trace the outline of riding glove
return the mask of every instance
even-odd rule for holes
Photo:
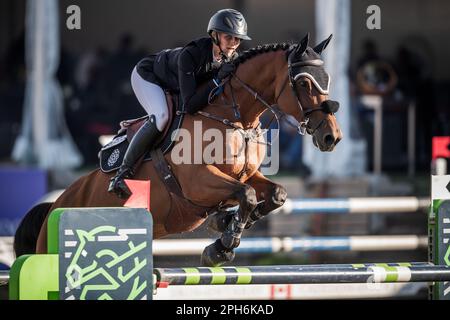
[[[220,81],[227,77],[237,69],[233,63],[225,63],[223,64],[222,64],[217,75],[217,79]]]

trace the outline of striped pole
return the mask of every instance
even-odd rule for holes
[[[407,250],[415,250],[427,247],[427,236],[405,235],[398,236],[353,236],[331,237],[265,237],[243,238],[239,247],[235,249],[235,253],[261,253],[294,252],[323,251],[327,250],[340,251],[384,251]],[[162,256],[185,255],[197,255],[202,253],[205,247],[214,242],[214,239],[164,239],[164,240],[153,240],[153,254]]]
[[[429,254],[430,261],[437,265],[450,265],[450,179],[450,175],[432,175],[431,196],[433,204],[428,218],[428,225],[430,241]],[[442,282],[436,284],[431,291],[431,295],[433,299],[444,300],[450,300],[450,282]]]
[[[0,285],[2,285],[8,283],[9,279],[9,271],[6,271],[0,270]]]
[[[437,266],[427,263],[386,263],[384,264],[325,265],[296,265],[262,266],[233,267],[211,268],[202,267],[194,268],[156,268],[155,271],[158,281],[172,285],[225,285],[248,284],[280,284],[345,283],[379,283],[402,282],[425,282],[450,281],[450,266]]]
[[[369,197],[365,198],[338,198],[316,199],[287,199],[283,206],[273,213],[286,214],[311,214],[315,213],[332,214],[357,214],[380,213],[413,212],[420,210],[426,210],[430,205],[430,198],[405,197]]]

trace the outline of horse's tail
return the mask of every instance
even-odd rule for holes
[[[53,203],[49,202],[44,202],[46,203],[41,203],[35,206],[25,215],[16,231],[14,238],[14,250],[17,258],[18,257],[25,254],[34,254],[36,251],[36,245],[40,230]]]

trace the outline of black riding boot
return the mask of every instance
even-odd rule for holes
[[[150,148],[155,142],[161,132],[156,128],[156,119],[154,115],[151,115],[148,121],[146,121],[142,127],[137,131],[130,144],[126,152],[121,166],[114,177],[110,181],[108,192],[114,192],[121,198],[126,198],[132,194],[123,179],[131,178],[134,174],[134,166],[143,154],[150,149]]]

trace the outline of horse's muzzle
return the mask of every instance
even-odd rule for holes
[[[320,151],[324,152],[328,152],[333,151],[335,146],[341,141],[342,137],[339,133],[339,135],[325,134],[324,136],[319,138],[315,135],[312,137],[313,141],[313,143]]]

